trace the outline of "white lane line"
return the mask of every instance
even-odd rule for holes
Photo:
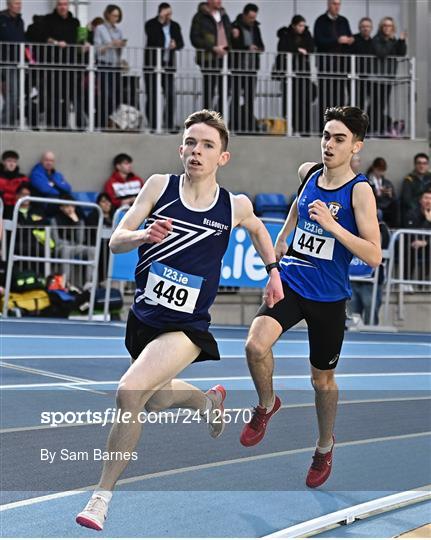
[[[370,373],[336,374],[337,379],[343,378],[396,377],[431,377],[431,372],[399,372],[397,373]],[[240,376],[220,377],[184,377],[182,380],[190,382],[197,381],[207,382],[212,381],[250,381],[252,380],[250,376]],[[65,386],[60,383],[36,383],[34,384],[26,384],[0,385],[0,389],[4,390],[9,389],[16,389],[21,388],[28,389],[38,387],[54,387]],[[292,380],[310,379],[310,375],[279,375],[272,378],[275,380]],[[91,381],[80,383],[79,386],[104,385],[113,385],[118,384],[119,381]]]
[[[16,371],[39,375],[44,377],[64,380],[65,384],[58,383],[61,386],[68,386],[76,390],[84,390],[78,387],[66,384],[67,382],[76,383],[82,383],[86,384],[95,382],[93,380],[69,376],[58,373],[29,367],[19,366],[2,361],[0,361],[0,367]],[[90,391],[93,393],[102,394],[106,393],[94,390],[84,389],[86,391]]]
[[[431,396],[413,396],[411,397],[388,398],[347,400],[342,400],[338,401],[338,406],[344,405],[361,404],[391,403],[415,401],[427,401],[431,400]],[[52,429],[75,427],[82,427],[94,425],[101,425],[99,424],[84,422],[86,423],[78,423],[68,424],[70,423],[59,424],[55,426],[47,425],[26,426],[20,427],[0,429],[0,434]],[[314,401],[309,403],[301,403],[282,405],[280,409],[291,409],[315,407]],[[241,411],[252,410],[248,407],[243,408],[234,408],[235,411]],[[178,416],[185,416],[189,413],[183,413]]]
[[[6,355],[2,356],[7,360],[51,360],[72,359],[83,360],[116,359],[130,359],[130,355],[119,354],[115,355],[106,354],[104,355],[78,355],[80,354],[71,355]],[[376,354],[376,355],[363,354],[347,355],[341,354],[341,360],[356,359],[386,359],[390,360],[403,359],[431,359],[430,354],[410,355],[401,354],[383,355]],[[309,354],[278,354],[274,353],[275,360],[290,359],[309,359]],[[223,354],[220,360],[228,360],[237,359],[244,360],[246,355],[229,355]]]
[[[8,334],[3,334],[2,338],[36,339],[40,340],[49,339],[85,340],[109,340],[124,341],[124,336],[88,336],[51,335],[36,336],[32,335]],[[390,345],[403,346],[401,345],[409,346],[414,345],[423,346],[431,348],[431,342],[414,342],[392,341],[388,342],[378,341],[364,341],[345,340],[343,345],[380,345],[385,346]],[[296,344],[307,345],[309,344],[308,340],[281,339],[276,342],[279,344]],[[224,338],[216,338],[218,342],[226,342],[245,343],[246,338]]]
[[[161,478],[181,474],[203,470],[213,469],[219,467],[251,462],[310,452],[315,451],[315,446],[304,448],[275,452],[253,456],[232,459],[192,466],[156,472],[138,476],[122,479],[118,481],[117,486],[126,485],[141,481],[157,478]],[[1,512],[46,501],[54,500],[74,495],[81,494],[94,489],[97,485],[90,485],[75,490],[51,494],[39,497],[27,499],[5,504],[0,506]],[[431,431],[393,436],[349,441],[342,443],[337,443],[337,448],[363,445],[383,442],[413,439],[423,437],[427,437],[431,435]]]

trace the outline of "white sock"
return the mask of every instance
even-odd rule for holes
[[[266,407],[266,414],[270,413],[274,407],[275,403],[275,394],[273,394],[273,399],[271,405],[268,407]]]
[[[109,503],[112,497],[112,491],[106,490],[102,490],[96,489],[93,494],[92,497],[99,497],[103,499],[106,503]]]
[[[325,454],[331,451],[333,445],[331,442],[331,445],[327,447],[320,447],[316,442],[317,451],[321,454]]]

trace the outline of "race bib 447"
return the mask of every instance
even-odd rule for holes
[[[180,271],[158,262],[153,262],[150,268],[147,281],[145,288],[145,297],[166,308],[187,313],[193,313],[202,286],[203,278]]]
[[[314,257],[327,260],[332,260],[335,242],[335,240],[333,236],[322,228],[318,223],[301,218],[298,223],[295,233],[293,244],[294,249],[298,252],[304,254]]]

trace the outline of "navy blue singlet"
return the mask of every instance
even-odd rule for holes
[[[213,302],[217,293],[220,277],[222,258],[227,248],[232,227],[233,204],[230,193],[222,187],[217,186],[217,194],[211,206],[205,209],[196,209],[187,205],[182,196],[183,176],[167,175],[167,182],[165,187],[146,222],[147,227],[156,220],[171,218],[173,222],[173,230],[161,244],[143,244],[139,249],[139,259],[135,273],[137,287],[132,309],[137,318],[146,324],[158,328],[177,326],[207,331],[210,321],[209,309]]]

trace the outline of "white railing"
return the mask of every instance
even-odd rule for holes
[[[24,197],[18,200],[14,208],[12,220],[4,222],[5,228],[10,232],[9,251],[7,261],[6,280],[3,301],[3,316],[7,318],[8,310],[8,305],[11,287],[14,264],[22,261],[30,263],[44,263],[45,267],[45,276],[50,273],[50,267],[51,263],[62,265],[63,267],[80,266],[90,270],[91,285],[88,316],[90,321],[93,317],[94,305],[97,284],[99,259],[103,220],[103,214],[101,208],[96,204],[70,200],[54,199],[49,199],[38,197]],[[87,246],[93,249],[87,249],[86,260],[74,258],[74,251],[68,252],[66,242],[57,242],[56,250],[52,255],[50,243],[52,236],[61,234],[57,226],[42,226],[45,232],[42,253],[38,252],[34,254],[16,253],[17,235],[22,227],[19,223],[19,211],[21,206],[27,202],[45,205],[63,206],[66,204],[86,208],[96,209],[98,213],[98,222],[96,235],[94,241],[94,246]],[[36,223],[31,229],[40,228]],[[63,243],[67,249],[62,249]],[[72,248],[78,247],[73,244]]]
[[[3,84],[2,127],[24,129],[84,130],[91,132],[101,130],[128,130],[164,133],[177,131],[188,114],[203,107],[222,111],[233,133],[287,135],[321,133],[323,112],[328,105],[358,105],[370,115],[370,136],[415,138],[415,58],[391,57],[381,60],[371,56],[310,54],[305,59],[291,53],[231,51],[219,60],[204,60],[206,52],[187,49],[174,53],[173,65],[165,65],[162,49],[124,48],[116,65],[103,64],[94,46],[68,46],[62,49],[55,45],[39,44],[9,44],[10,56],[1,64],[0,73]]]
[[[398,316],[402,321],[404,318],[404,297],[407,287],[413,292],[420,292],[431,293],[431,230],[419,229],[400,229],[393,232],[389,247],[389,261],[387,277],[384,310],[384,318],[385,324],[388,320],[389,314],[389,305],[390,295],[395,285],[398,285]],[[398,277],[395,276],[397,266],[398,268]]]

